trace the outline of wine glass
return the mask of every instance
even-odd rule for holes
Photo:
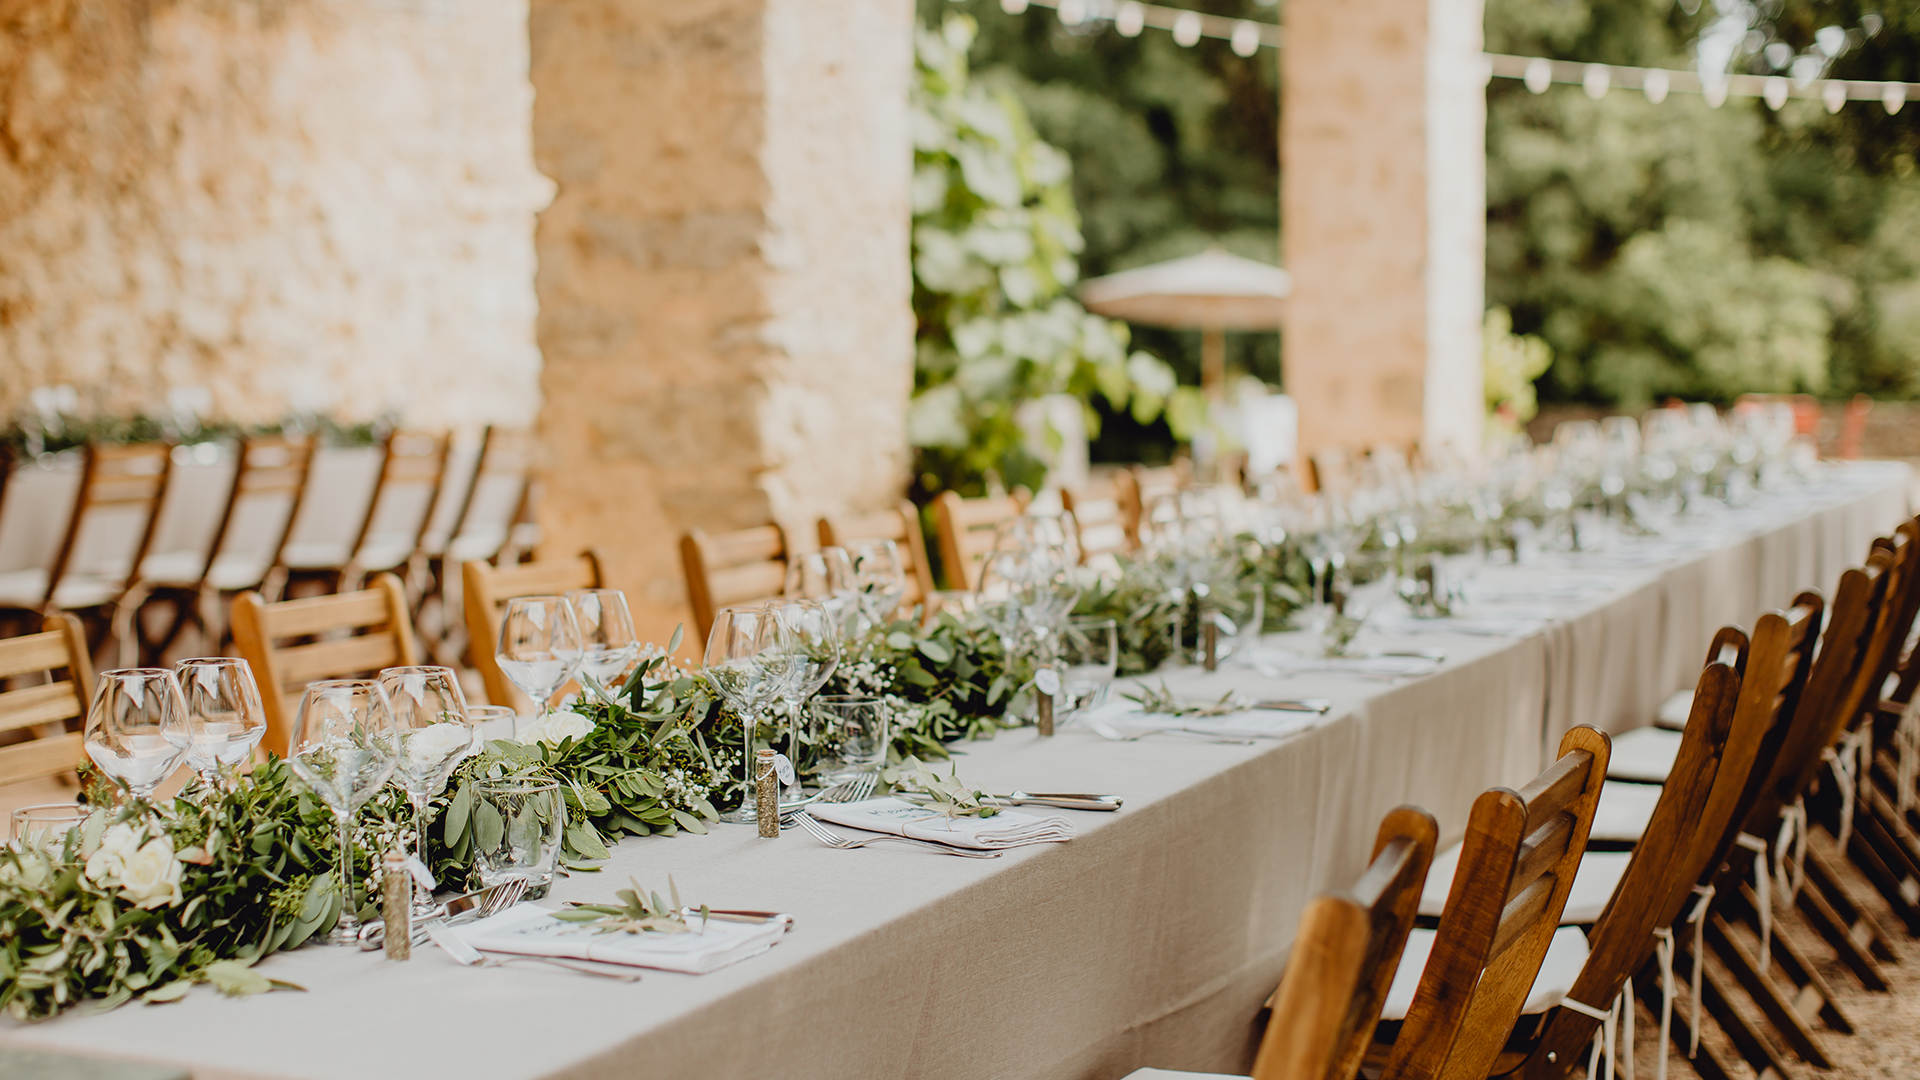
[[[478,750],[481,741],[455,672],[445,667],[411,666],[385,669],[379,673],[379,684],[387,694],[400,749],[394,777],[413,807],[417,858],[426,864],[425,834],[430,799],[444,788],[457,764]],[[423,916],[435,907],[427,890],[415,890],[414,913]]]
[[[156,787],[172,773],[185,753],[169,736],[184,730],[187,722],[185,701],[174,673],[168,669],[138,668],[100,672],[85,724],[84,745],[90,759],[109,777],[125,784],[135,799],[148,799]]]
[[[893,616],[906,590],[906,574],[895,543],[887,538],[852,542],[845,547],[852,566],[853,580],[862,613],[875,625],[885,625]]]
[[[800,757],[799,734],[803,706],[825,683],[839,664],[841,651],[837,624],[824,605],[818,600],[788,598],[768,602],[767,609],[774,619],[779,649],[789,656],[787,679],[776,692],[776,697],[786,708],[788,757],[796,763]],[[798,778],[787,790],[788,797],[797,798],[801,795]]]
[[[640,646],[623,592],[613,589],[584,589],[570,591],[564,595],[572,607],[584,647],[578,673],[590,690],[604,700],[609,699],[628,669],[639,654]]]
[[[339,836],[338,880],[341,893],[341,912],[326,944],[356,947],[359,921],[353,902],[352,823],[357,810],[385,784],[400,762],[401,748],[388,696],[377,680],[325,680],[309,684],[301,701],[290,738],[292,771],[335,814]]]
[[[784,591],[784,596],[819,600],[838,624],[844,627],[859,609],[858,593],[851,561],[845,549],[834,545],[794,556],[791,560]]]
[[[756,819],[751,772],[756,729],[760,716],[787,677],[784,657],[777,658],[778,633],[773,616],[763,607],[723,608],[715,617],[704,652],[704,671],[727,705],[733,709],[743,728],[743,755],[740,774],[747,794],[740,808],[722,815],[719,820],[736,823],[753,823]]]
[[[1103,702],[1109,687],[1117,673],[1118,647],[1117,623],[1113,618],[1077,617],[1070,620],[1062,633],[1061,648],[1063,665],[1062,690],[1070,712],[1076,712]]]
[[[547,595],[512,598],[508,603],[496,651],[496,662],[503,673],[533,701],[536,717],[546,711],[550,699],[570,679],[583,660],[582,635],[571,604],[564,597]]]
[[[226,775],[248,761],[267,729],[259,688],[249,665],[244,660],[227,657],[182,659],[175,667],[175,674],[184,694],[185,722],[167,735],[184,753],[186,762],[198,773],[203,784],[216,791],[224,787]]]

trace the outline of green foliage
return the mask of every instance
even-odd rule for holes
[[[1538,412],[1534,382],[1552,364],[1552,351],[1545,341],[1535,336],[1513,334],[1511,314],[1502,307],[1487,311],[1483,324],[1483,368],[1485,400],[1491,426],[1505,432],[1515,431]]]
[[[1112,410],[1132,406],[1137,418],[1150,421],[1161,405],[1162,365],[1145,353],[1128,354],[1126,326],[1089,314],[1064,294],[1079,272],[1076,257],[1082,248],[1065,155],[1037,138],[1018,99],[1006,90],[993,90],[969,78],[967,48],[973,37],[973,21],[955,15],[917,33],[913,122],[915,169],[912,187],[914,295],[917,330],[915,391],[906,422],[915,457],[916,490],[924,497],[949,488],[978,495],[996,478],[1008,485],[1040,486],[1046,466],[1026,448],[1019,407],[1050,393],[1067,392],[1086,400],[1099,396]],[[1135,396],[1136,382],[1149,391]]]

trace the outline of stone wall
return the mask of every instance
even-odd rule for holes
[[[113,412],[153,411],[170,386],[202,386],[213,393],[217,414],[245,420],[272,418],[291,407],[364,417],[390,410],[423,427],[462,421],[531,422],[539,402],[532,215],[549,201],[552,185],[532,168],[525,0],[0,0],[0,410],[12,411],[32,387],[71,382],[94,407]]]
[[[560,187],[539,225],[540,343],[546,362],[541,430],[551,453],[542,512],[550,554],[592,545],[606,552],[613,585],[626,589],[642,634],[661,641],[688,615],[676,540],[689,528],[721,531],[779,521],[798,545],[810,546],[819,514],[885,505],[901,497],[907,477],[903,414],[913,375],[907,188],[912,160],[906,119],[913,11],[910,0],[533,0],[532,23],[536,161]]]

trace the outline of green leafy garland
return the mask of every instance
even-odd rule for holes
[[[251,970],[258,959],[305,943],[334,923],[344,899],[334,873],[333,818],[282,762],[274,758],[222,793],[193,787],[164,806],[135,802],[97,782],[82,797],[100,808],[85,825],[50,843],[0,848],[0,1007],[17,1019],[40,1020],[81,1004],[104,1010],[134,999],[171,1002],[202,981],[234,995],[285,987]],[[697,832],[742,800],[743,726],[702,675],[674,668],[662,653],[646,658],[620,688],[542,718],[526,743],[494,741],[462,766],[434,806],[426,844],[434,871],[447,885],[469,881],[480,820],[472,784],[483,776],[546,777],[558,781],[568,810],[562,856],[568,869],[589,870],[620,837]],[[943,614],[927,625],[900,620],[849,643],[824,692],[870,694],[882,700],[892,731],[891,760],[895,777],[926,773],[967,813],[964,785],[918,764],[948,757],[947,745],[1028,722],[1031,671],[1008,669],[997,638],[978,622]],[[1089,586],[1075,613],[1113,617],[1122,629],[1121,673],[1137,673],[1163,662],[1170,648],[1165,629],[1178,606],[1152,565],[1126,565],[1117,583]],[[403,796],[390,787],[369,803],[357,820],[351,895],[362,918],[375,918],[374,855],[412,842],[412,816]],[[1284,559],[1244,561],[1238,572],[1286,605],[1298,569]],[[778,713],[755,725],[756,743],[785,742],[784,716]],[[803,773],[815,767],[814,746],[790,747]]]

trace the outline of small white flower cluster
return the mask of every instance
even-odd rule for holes
[[[146,909],[177,905],[183,900],[180,885],[183,868],[173,850],[171,839],[164,835],[149,838],[143,826],[140,830],[121,822],[106,829],[95,848],[86,853],[85,875],[89,881],[107,888],[117,888],[123,897]]]
[[[687,774],[685,770],[677,766],[665,771],[662,775],[664,789],[662,802],[679,809],[690,810],[695,800],[707,798],[711,790],[710,785],[702,783]]]
[[[518,733],[517,741],[525,745],[543,744],[556,746],[569,737],[578,742],[584,739],[595,727],[594,721],[579,713],[564,709],[546,713]]]
[[[384,853],[395,850],[412,854],[416,845],[416,833],[409,820],[389,820],[364,816],[355,828],[355,846],[368,853],[369,875],[362,881],[362,889],[368,897],[378,897],[381,889],[382,860]]]

